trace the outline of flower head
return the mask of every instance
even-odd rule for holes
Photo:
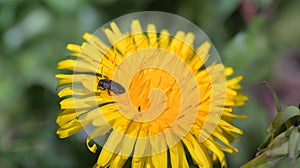
[[[196,47],[195,33],[178,30],[171,34],[166,28],[158,30],[157,25],[150,22],[144,25],[138,19],[133,19],[130,26],[130,31],[126,32],[121,31],[116,22],[111,22],[110,27],[101,29],[103,33],[87,34],[83,36],[86,41],[81,46],[70,44],[66,47],[74,52],[68,59],[61,61],[58,65],[58,69],[71,71],[56,75],[59,80],[58,84],[61,109],[57,118],[57,122],[60,127],[56,132],[62,139],[83,130],[88,133],[87,144],[90,151],[95,152],[102,145],[101,152],[95,167],[122,167],[128,159],[132,158],[131,167],[165,167],[169,164],[173,167],[190,167],[186,157],[187,152],[191,156],[193,163],[201,167],[211,167],[218,160],[223,167],[227,167],[224,152],[232,153],[237,152],[236,148],[229,144],[238,137],[234,134],[242,134],[242,131],[233,125],[232,119],[245,117],[232,113],[232,106],[241,106],[248,98],[238,91],[242,87],[238,84],[242,80],[241,76],[229,78],[233,73],[233,69],[229,67],[225,68],[216,55],[215,50],[209,41],[205,39]]]

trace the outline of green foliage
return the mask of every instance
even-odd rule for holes
[[[280,110],[273,120],[269,126],[267,130],[268,136],[264,143],[260,145],[258,149],[259,151],[256,155],[256,157],[244,165],[243,164],[242,168],[271,167],[275,166],[279,161],[288,157],[290,160],[290,164],[294,166],[296,158],[300,155],[300,111],[299,107],[293,106],[288,106],[282,109],[281,108],[277,96],[274,91],[269,88],[272,93],[275,100],[277,100],[276,103],[277,109]]]
[[[300,117],[300,109],[295,106],[288,106],[278,113],[278,114],[273,121],[271,125],[272,130],[267,139],[260,147],[256,157],[254,159],[242,166],[242,168],[263,167],[272,167],[276,165],[280,161],[288,157],[291,165],[294,165],[296,159],[300,153],[300,126],[298,125],[295,126],[290,124],[296,124]]]

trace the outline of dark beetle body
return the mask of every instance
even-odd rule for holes
[[[115,82],[111,80],[105,79],[103,79],[99,81],[98,86],[99,87],[103,89],[103,90],[108,89],[108,91],[111,91],[116,94],[121,94],[125,93],[125,90],[123,86],[118,83]]]

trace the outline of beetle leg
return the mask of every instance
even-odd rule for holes
[[[97,88],[102,91],[106,90],[102,87],[100,86],[99,86]]]

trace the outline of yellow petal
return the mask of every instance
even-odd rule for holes
[[[105,55],[103,54],[99,51],[98,51],[96,47],[88,43],[84,42],[81,47],[81,51],[79,55],[77,55],[81,58],[85,59],[91,64],[96,67],[97,65],[98,67],[98,65],[102,59],[106,59]],[[107,65],[108,67],[109,65],[112,70],[113,67],[110,62],[110,64]]]
[[[96,76],[92,75],[84,74],[57,74],[55,77],[60,79],[57,85],[57,87],[63,86],[64,85],[73,83],[74,84],[78,83],[82,83],[85,87],[86,88],[91,91],[96,92],[97,90]]]
[[[145,167],[146,157],[133,157],[132,160],[131,167],[134,168],[144,168]]]
[[[98,104],[105,103],[103,100],[103,98],[98,96],[89,96],[91,97],[75,98],[69,98],[65,99],[60,102],[61,108],[62,109],[68,109],[72,108],[77,109],[86,109],[98,106]]]
[[[83,38],[87,40],[89,43],[95,47],[96,47],[96,48],[100,53],[104,54],[111,48],[108,46],[96,36],[86,33],[83,36]]]
[[[248,117],[244,115],[240,115],[234,114],[230,112],[224,112],[223,111],[222,116],[233,118],[246,118]]]
[[[58,94],[58,95],[60,98],[66,96],[75,96],[86,95],[92,93],[91,91],[90,93],[90,91],[86,89],[74,88],[66,87],[68,88],[65,88],[59,91]]]
[[[95,143],[90,146],[90,144],[91,140],[95,138],[103,135],[109,132],[109,130],[111,130],[112,129],[110,125],[108,124],[104,124],[106,125],[102,125],[101,127],[98,127],[94,130],[92,132],[88,138],[86,140],[86,144],[91,152],[95,153],[97,149],[97,145]]]
[[[222,151],[217,147],[215,145],[212,141],[208,140],[207,139],[204,143],[209,150],[213,152],[217,157],[221,164],[221,167],[225,167],[223,168],[227,167],[226,159],[224,154],[223,151]]]
[[[107,37],[109,41],[114,47],[114,48],[118,49],[121,53],[122,54],[124,55],[124,53],[127,47],[126,40],[127,39],[129,35],[128,33],[122,34],[117,26],[113,21],[110,25],[112,29],[106,28],[103,30]],[[118,52],[112,52],[114,53],[118,55]],[[114,56],[116,55],[111,55]],[[110,57],[109,55],[108,57]]]
[[[143,32],[140,22],[137,20],[133,20],[131,26],[131,32],[136,46],[137,50],[140,49],[148,47],[148,41],[146,37]]]
[[[85,34],[81,37],[86,40],[88,40],[91,36],[92,38],[92,34],[88,33],[83,33]]]
[[[163,152],[162,152],[158,154],[154,155],[150,158],[152,158],[152,163],[154,167],[163,168],[167,168],[167,160],[168,160],[167,156],[167,152],[165,151]]]
[[[204,42],[204,43],[199,46],[196,50],[196,51],[198,55],[199,56],[200,56],[202,62],[206,62],[208,60],[209,56],[209,54],[208,54],[210,50],[211,46],[211,44],[207,41]]]
[[[232,67],[226,67],[225,70],[225,75],[228,76],[232,75],[234,71]]]
[[[85,61],[81,60],[74,60],[68,59],[70,60],[64,60],[58,63],[58,67],[56,68],[61,69],[62,69],[74,71],[79,72],[90,72],[97,73],[96,68],[92,65]]]
[[[190,66],[193,72],[195,72],[199,70],[205,63],[208,59],[209,57],[209,53],[208,55],[211,45],[208,41],[205,41],[204,43],[199,46],[196,50],[196,54],[192,57],[190,62]],[[214,73],[209,73],[212,74]]]
[[[94,166],[94,168],[99,168],[108,167],[110,163],[116,156],[116,154],[107,150],[104,148],[102,148],[101,152],[98,158],[97,162]]]
[[[206,168],[210,168],[212,167],[212,163],[211,158],[206,148],[199,144],[199,143],[192,135],[188,133],[182,140],[190,153],[192,157],[192,158],[196,164],[200,167]]]
[[[79,45],[73,44],[68,44],[66,48],[69,50],[74,52],[77,53],[81,52],[81,47]]]
[[[238,133],[238,134],[242,134],[243,133],[242,130],[239,129],[233,126],[227,122],[223,120],[220,120],[218,125],[231,132]]]
[[[90,146],[90,141],[93,139],[90,137],[91,136],[87,137],[86,142],[86,144],[88,148],[91,152],[95,153],[97,149],[97,145],[95,143],[91,145],[93,146]]]
[[[112,22],[110,25],[112,30],[116,37],[117,36],[122,36],[122,34],[117,25],[115,22]]]
[[[118,155],[112,160],[112,161],[110,165],[110,168],[119,168],[123,167],[124,163],[125,164],[129,157],[128,156]]]
[[[183,42],[185,35],[186,34],[182,31],[178,31],[175,35],[175,37],[173,37],[169,47],[168,49],[171,53],[172,52],[180,57],[181,57],[181,51],[183,44]]]
[[[84,123],[78,120],[75,119],[69,122],[64,125],[63,125],[58,129],[56,133],[57,133],[60,138],[65,138],[74,134],[80,131],[87,125],[88,125],[88,122],[86,122]]]
[[[135,146],[136,139],[138,132],[139,128],[138,124],[131,124],[134,123],[132,120],[130,125],[127,126],[125,135],[119,145],[120,151],[120,153],[126,155],[130,155],[132,152]],[[119,138],[121,138],[120,136]]]
[[[164,48],[166,49],[169,45],[170,35],[168,31],[164,29],[160,32],[159,39],[159,46],[160,48]]]
[[[237,76],[237,77],[227,80],[226,83],[228,87],[233,86],[239,83],[243,78],[242,76]]]
[[[181,50],[181,54],[180,54],[183,60],[187,60],[191,55],[191,53],[192,55],[194,51],[193,50],[193,44],[195,36],[194,34],[189,32],[190,33],[187,33],[183,42],[183,45]]]
[[[56,122],[59,126],[61,126],[74,119],[76,119],[77,116],[83,114],[85,111],[86,113],[86,110],[82,110],[68,109],[63,109],[65,110],[61,110],[58,115]]]
[[[230,153],[237,152],[237,149],[231,145],[230,146],[230,141],[226,138],[228,137],[225,137],[223,132],[222,129],[220,129],[216,128],[213,133],[214,136],[227,146],[228,146],[228,148],[221,145],[217,143],[216,144],[219,149],[223,149],[222,150]]]
[[[170,153],[171,166],[175,168],[176,167],[185,168],[189,168],[188,161],[187,163],[185,152],[183,146],[181,142],[180,142],[175,145],[171,147],[169,151]]]
[[[147,29],[147,33],[149,41],[149,47],[157,47],[158,45],[158,38],[156,28],[154,24],[148,24]]]

